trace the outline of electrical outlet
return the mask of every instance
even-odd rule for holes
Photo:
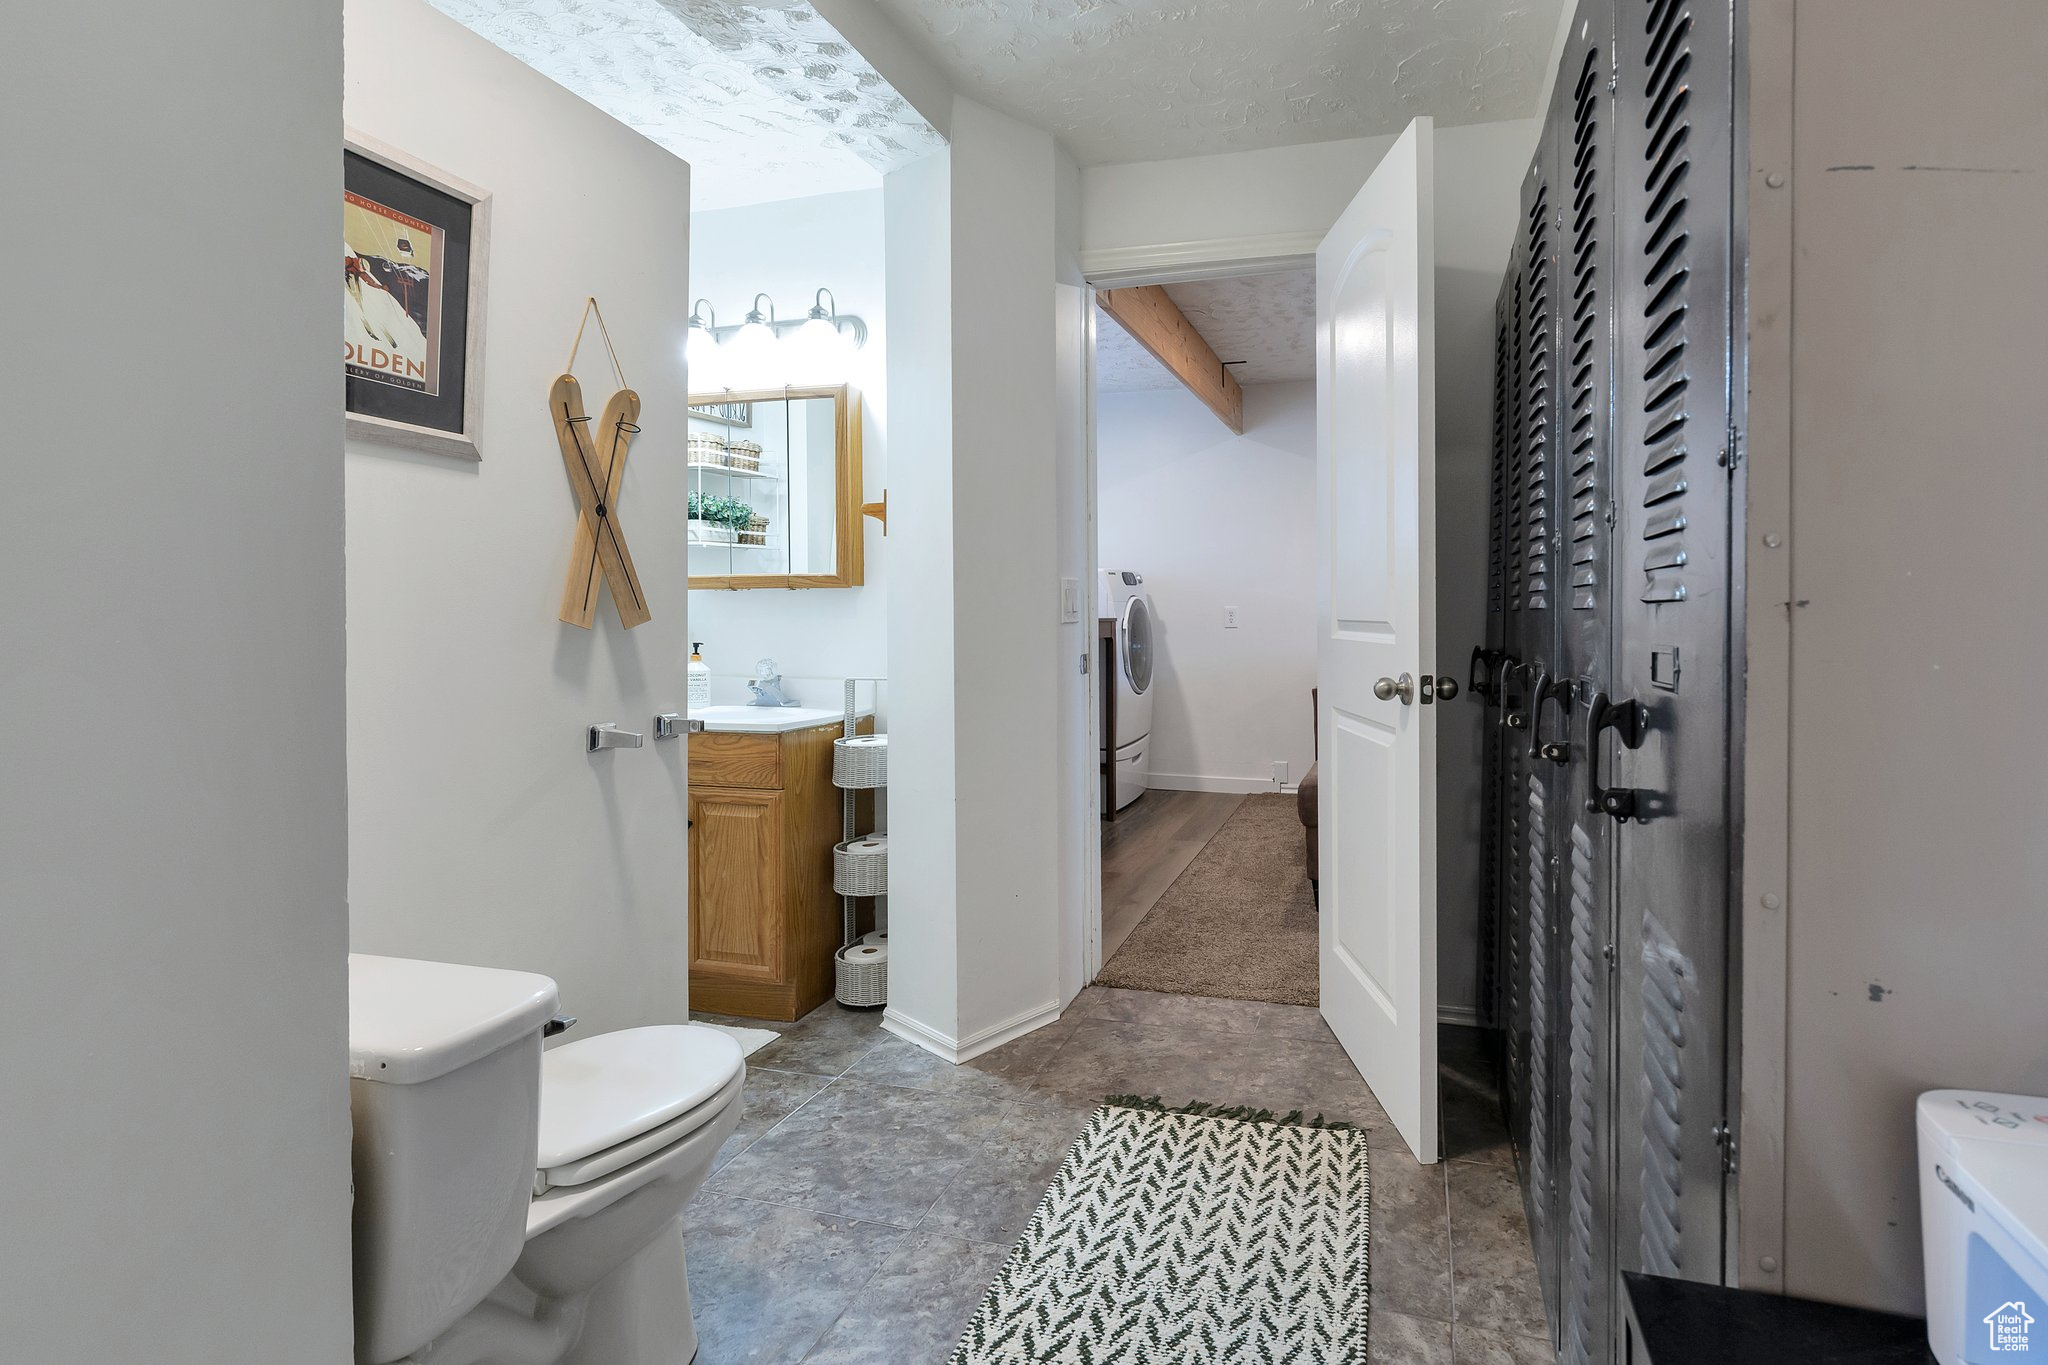
[[[1236,629],[1239,625],[1239,608],[1235,606],[1225,606],[1224,611],[1224,629]]]
[[[1061,619],[1063,623],[1078,623],[1081,619],[1081,598],[1079,580],[1071,577],[1061,578]]]
[[[1272,764],[1272,779],[1276,787],[1284,788],[1289,779],[1289,760],[1275,760]]]

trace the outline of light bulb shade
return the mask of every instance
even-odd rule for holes
[[[688,370],[688,387],[695,392],[709,392],[729,387],[723,376],[722,351],[710,329],[700,324],[694,324],[689,328],[686,342],[685,357]]]
[[[775,370],[779,361],[777,340],[773,331],[765,322],[749,320],[721,349],[725,388],[751,388],[769,386],[776,382]]]
[[[851,342],[829,319],[813,316],[799,327],[783,345],[788,357],[786,364],[790,382],[804,384],[844,383],[851,355]]]

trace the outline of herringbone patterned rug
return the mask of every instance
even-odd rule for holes
[[[1364,1365],[1367,1345],[1369,1196],[1366,1135],[1360,1131],[1148,1111],[1111,1105],[1100,1109],[1072,1150],[950,1359],[955,1365]]]

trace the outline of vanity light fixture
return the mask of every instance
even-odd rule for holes
[[[686,349],[691,391],[699,394],[800,384],[840,383],[846,380],[854,352],[864,346],[868,330],[860,317],[836,313],[836,299],[829,288],[819,288],[805,320],[780,320],[767,293],[757,294],[743,324],[720,326],[707,299],[698,299],[690,316]]]
[[[843,382],[855,348],[847,332],[840,329],[835,298],[828,287],[816,291],[808,317],[789,339],[787,368],[794,383]]]
[[[688,326],[685,354],[691,388],[699,391],[725,387],[718,373],[720,360],[715,310],[707,299],[700,298],[694,305]]]
[[[745,388],[758,387],[772,382],[777,365],[776,322],[772,300],[764,293],[758,293],[744,323],[724,346],[725,387]],[[765,315],[762,310],[764,300],[768,306]]]

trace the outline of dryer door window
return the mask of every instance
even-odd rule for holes
[[[1134,693],[1142,695],[1149,689],[1153,674],[1153,647],[1150,614],[1145,597],[1134,596],[1128,600],[1122,621],[1123,665],[1126,677]]]

